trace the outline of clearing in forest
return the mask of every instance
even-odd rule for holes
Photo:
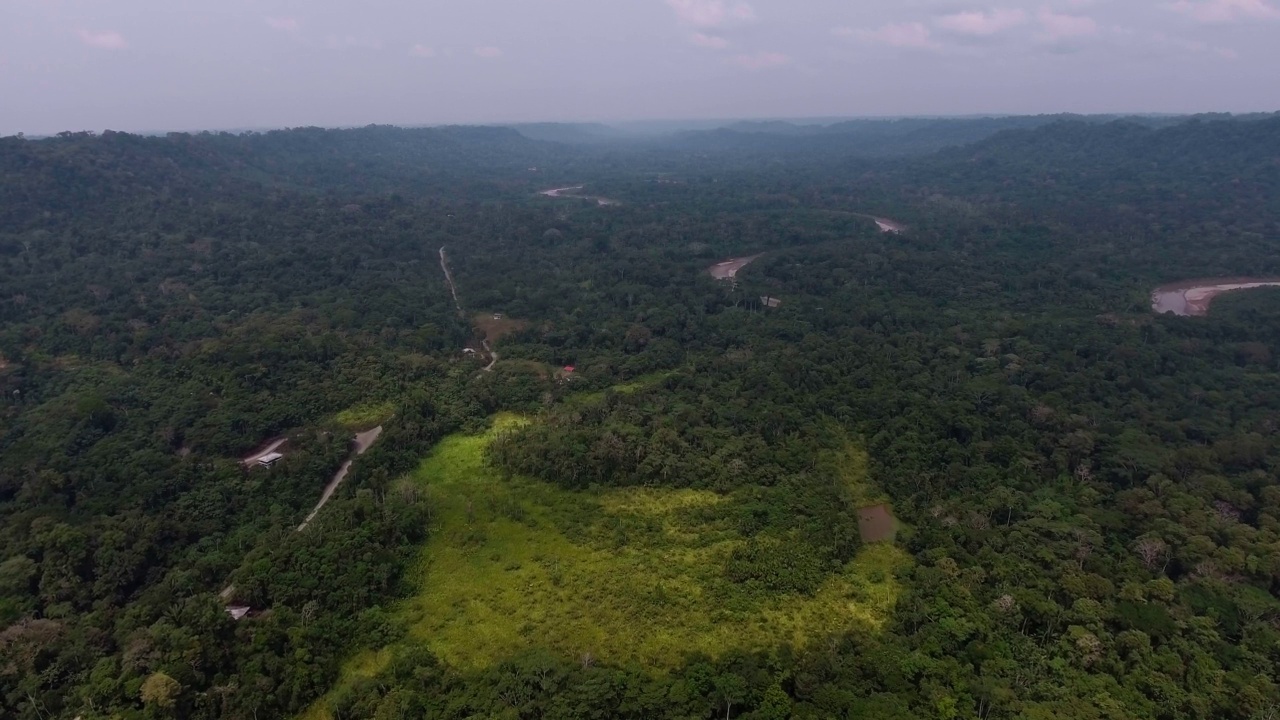
[[[881,492],[870,483],[869,478],[867,454],[851,441],[846,441],[842,452],[832,453],[820,459],[826,468],[839,474],[849,491],[852,503],[858,510],[858,521],[860,537],[864,543],[894,542],[900,524],[892,512],[888,496]]]
[[[745,541],[732,518],[733,497],[690,489],[620,488],[578,493],[525,477],[505,477],[485,462],[485,449],[494,438],[529,421],[505,414],[484,434],[451,436],[442,441],[414,475],[402,480],[424,492],[433,511],[433,530],[411,582],[419,590],[395,611],[410,630],[404,643],[425,645],[445,661],[464,671],[487,668],[527,648],[549,648],[571,658],[620,665],[634,664],[659,672],[676,667],[690,654],[720,655],[731,650],[765,650],[785,644],[802,647],[848,629],[880,630],[900,594],[895,570],[909,563],[909,556],[891,544],[868,545],[839,572],[830,576],[812,596],[755,591],[727,580],[723,571],[728,554]],[[361,653],[344,668],[340,686],[377,673],[403,646],[394,646]],[[326,718],[322,700],[307,717]],[[850,473],[865,472],[865,457]]]
[[[882,232],[894,234],[900,234],[906,229],[903,225],[890,219],[886,218],[870,216]]]
[[[263,457],[276,452],[287,442],[287,438],[282,437],[278,437],[269,440],[249,454],[240,460],[241,464],[247,466],[253,466]]]
[[[1205,280],[1184,281],[1159,287],[1152,292],[1152,308],[1157,314],[1171,313],[1181,316],[1203,316],[1207,314],[1211,303],[1215,297],[1225,292],[1275,286],[1280,286],[1280,278],[1218,278]]]
[[[374,402],[357,404],[338,413],[334,417],[334,422],[351,431],[362,431],[379,425],[383,425],[395,415],[396,409],[395,404],[389,402]]]
[[[498,313],[477,313],[472,319],[474,327],[478,330],[482,338],[491,344],[496,342],[506,335],[525,329],[528,325],[526,321],[512,319]]]
[[[740,258],[731,258],[715,264],[708,268],[708,272],[717,280],[732,280],[736,278],[736,274],[742,269],[763,255],[761,254]]]

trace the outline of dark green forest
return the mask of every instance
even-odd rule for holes
[[[1141,119],[1058,117],[850,124],[805,129],[761,123],[653,140],[576,139],[575,128],[371,128],[142,136],[111,132],[0,138],[0,717],[18,720],[136,718],[795,718],[1121,720],[1280,718],[1280,288],[1223,293],[1205,316],[1156,315],[1150,307],[1154,287],[1204,277],[1280,277],[1280,116]],[[824,603],[828,586],[866,555],[854,510],[870,496],[887,501],[901,526],[892,542],[905,558],[873,581],[900,589],[881,621],[807,631],[804,642],[697,646],[662,668],[539,642],[557,628],[525,628],[520,649],[482,664],[405,620],[411,597],[451,582],[430,555],[462,522],[482,548],[489,515],[535,529],[529,508],[492,501],[451,514],[424,458],[508,415],[526,419],[498,433],[479,461],[500,483],[584,502],[620,497],[703,498],[677,517],[706,530],[699,580],[739,620],[755,608]],[[588,516],[557,518],[557,532],[621,557],[662,540],[657,522],[597,526]],[[270,469],[240,462],[272,438],[287,439],[285,458]],[[312,523],[297,529],[346,459],[352,470]],[[710,265],[756,255],[733,281],[712,279]],[[355,455],[350,438],[378,424],[384,432],[367,453]],[[359,657],[385,648],[382,661],[359,670]],[[900,222],[902,232],[881,232],[872,216]],[[456,305],[440,261],[442,247],[459,297]],[[680,604],[660,585],[652,606]],[[540,191],[582,185],[561,198]]]

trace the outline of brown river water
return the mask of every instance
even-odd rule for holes
[[[1153,310],[1158,314],[1171,313],[1181,316],[1205,316],[1213,299],[1220,293],[1272,286],[1280,286],[1280,278],[1242,278],[1236,277],[1186,281],[1161,286],[1153,290],[1151,297]]]

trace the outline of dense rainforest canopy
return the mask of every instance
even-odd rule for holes
[[[620,140],[591,127],[288,130],[257,134],[64,134],[49,139],[0,138],[0,718],[824,718],[1259,719],[1280,715],[1280,289],[1225,293],[1203,318],[1153,314],[1149,294],[1159,284],[1218,276],[1280,277],[1280,116],[858,122],[817,129],[759,123],[659,139]],[[897,532],[868,537],[866,507],[891,511]],[[298,527],[346,460],[352,469],[312,522]],[[271,468],[241,461],[275,438],[285,457]],[[711,264],[751,257],[733,280],[712,279]],[[384,432],[358,456],[351,436],[377,426]],[[872,218],[891,218],[903,230],[883,233]]]

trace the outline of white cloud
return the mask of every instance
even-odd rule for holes
[[[377,50],[381,50],[383,46],[381,41],[376,38],[365,36],[340,36],[330,35],[325,38],[324,42],[325,48],[336,50],[355,48],[359,48]]]
[[[719,27],[732,22],[748,22],[756,19],[755,11],[749,4],[742,2],[730,4],[723,0],[665,0],[667,5],[672,8],[680,22],[694,27],[707,28]]]
[[[938,47],[932,37],[931,31],[923,24],[918,22],[888,24],[872,31],[852,31],[851,35],[859,38],[863,41],[886,45],[893,47],[925,49]],[[837,32],[846,29],[837,27]]]
[[[273,29],[284,32],[294,33],[299,30],[299,23],[297,19],[292,17],[267,17],[263,19],[267,26]]]
[[[710,49],[721,50],[727,48],[729,44],[728,40],[720,36],[706,34],[697,32],[690,36],[690,42],[697,46]]]
[[[1200,54],[1211,54],[1227,60],[1240,60],[1240,53],[1230,48],[1214,45],[1198,40],[1188,40],[1156,31],[1146,36],[1146,41],[1155,49],[1169,49]]]
[[[80,41],[90,47],[107,50],[118,50],[128,48],[128,43],[120,33],[113,31],[104,31],[96,32],[82,29],[77,31]]]
[[[499,48],[491,46],[482,46],[474,48],[473,53],[478,57],[490,59],[501,58],[505,53]]]
[[[791,58],[783,53],[775,52],[759,52],[761,53],[737,55],[733,59],[734,64],[747,69],[756,70],[779,67],[791,63]]]
[[[1020,25],[1027,21],[1026,13],[1020,9],[994,9],[988,12],[976,11],[962,12],[943,16],[936,19],[935,24],[943,29],[960,34],[978,36],[990,36]]]
[[[1170,7],[1176,11],[1202,23],[1223,23],[1253,19],[1280,19],[1280,9],[1266,0],[1179,0]]]
[[[415,44],[410,49],[408,54],[414,57],[427,58],[436,57],[437,53],[433,48],[420,44]]]
[[[1045,8],[1040,11],[1038,18],[1047,40],[1054,42],[1069,39],[1076,39],[1094,36],[1099,33],[1099,28],[1097,23],[1093,18],[1086,16],[1059,14]]]

